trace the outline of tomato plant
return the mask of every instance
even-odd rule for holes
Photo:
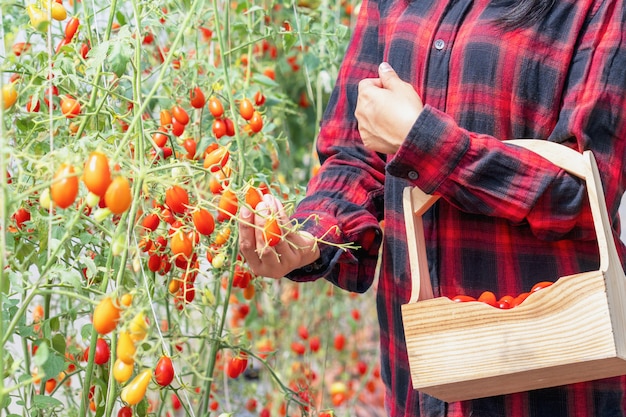
[[[238,254],[238,205],[255,209],[265,194],[271,193],[283,200],[287,212],[293,210],[316,163],[312,144],[353,19],[334,4],[268,2],[263,4],[190,1],[157,3],[73,2],[56,0],[52,2],[9,3],[1,8],[7,56],[1,61],[0,170],[7,178],[0,185],[0,200],[7,214],[0,222],[5,238],[0,241],[0,310],[4,321],[0,366],[6,372],[0,402],[10,415],[51,413],[83,416],[205,414],[212,411],[241,414],[304,416],[332,406],[330,393],[321,391],[336,379],[357,387],[376,381],[372,371],[362,375],[349,371],[357,357],[376,361],[375,332],[365,324],[369,317],[351,318],[351,304],[371,302],[369,297],[354,298],[323,281],[302,285],[253,276],[245,259]],[[346,391],[343,406],[348,414],[360,400],[356,389]],[[288,224],[266,235],[272,244],[298,225]],[[343,350],[332,349],[338,331],[347,336]],[[254,380],[219,377],[245,371]],[[305,323],[310,333],[307,340],[298,336],[297,327]],[[341,325],[328,331],[328,313]],[[308,107],[300,107],[304,92]]]

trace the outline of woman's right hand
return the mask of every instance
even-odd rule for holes
[[[282,203],[272,195],[266,194],[253,212],[246,207],[242,207],[240,211],[239,232],[239,244],[240,250],[252,272],[257,275],[273,278],[280,278],[294,270],[315,262],[320,256],[319,248],[314,237],[305,231],[289,231],[289,219],[284,210]],[[282,230],[282,239],[274,246],[268,246],[263,232],[265,223],[272,215],[276,218]]]

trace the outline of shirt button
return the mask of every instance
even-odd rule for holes
[[[409,171],[408,176],[409,179],[412,180],[416,180],[420,177],[419,176],[418,172],[414,171]]]
[[[437,39],[434,44],[435,48],[438,50],[442,50],[444,48],[445,44],[445,42],[441,39]]]

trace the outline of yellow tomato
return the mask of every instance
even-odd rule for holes
[[[136,347],[128,331],[121,331],[118,339],[116,352],[117,354],[117,359],[121,360],[128,364],[133,364],[136,351]]]
[[[2,91],[3,107],[5,111],[10,108],[14,105],[17,100],[17,96],[18,96],[17,92],[13,83],[3,84]]]
[[[113,375],[118,383],[123,383],[129,380],[133,372],[134,364],[128,364],[120,359],[118,358],[115,362],[113,368]]]
[[[136,377],[123,388],[120,395],[121,400],[127,404],[132,406],[137,404],[144,398],[153,373],[151,369],[145,369],[139,373]]]
[[[144,313],[140,312],[132,319],[129,325],[129,333],[132,340],[136,343],[142,341],[146,337],[149,327]]]

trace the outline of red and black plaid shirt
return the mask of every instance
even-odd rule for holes
[[[603,178],[607,204],[621,256],[625,253],[619,238],[618,208],[625,185],[626,119],[626,7],[621,0],[558,0],[547,16],[532,28],[501,30],[496,21],[514,2],[509,0],[364,0],[318,139],[318,151],[323,164],[294,215],[302,222],[313,213],[319,221],[306,223],[306,229],[320,237],[335,224],[341,232],[324,236],[337,243],[356,242],[364,249],[344,252],[324,245],[320,263],[292,273],[289,278],[302,281],[323,277],[350,291],[366,291],[373,281],[380,238],[379,220],[385,219],[383,260],[377,295],[380,328],[382,375],[388,390],[386,404],[390,416],[608,417],[625,415],[624,377],[471,401],[446,404],[412,390],[399,306],[408,301],[411,289],[401,191],[410,184],[443,197],[424,217],[430,271],[436,295],[466,294],[476,296],[488,289],[499,295],[524,293],[536,282],[598,268],[598,251],[584,188],[577,180],[532,152],[501,143],[505,139],[528,138],[551,140],[579,150],[593,149]],[[376,77],[378,64],[387,60],[403,80],[412,83],[426,105],[397,154],[385,158],[364,148],[354,115],[359,80]]]

